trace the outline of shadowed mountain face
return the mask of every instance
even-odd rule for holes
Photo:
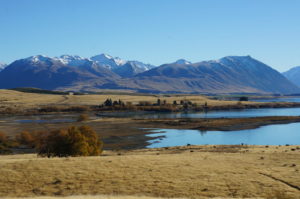
[[[76,56],[63,55],[62,57],[51,58],[43,56],[35,56],[15,61],[0,72],[0,88],[33,87],[56,90],[77,90],[112,89],[126,89],[144,92],[186,93],[282,93],[287,94],[296,93],[300,93],[300,89],[289,81],[282,75],[278,72],[270,67],[248,56],[233,56],[227,57],[217,60],[192,63],[185,60],[179,60],[173,63],[155,67],[151,65],[136,61],[126,61],[103,54],[89,59]]]
[[[92,81],[102,83],[111,82],[112,79],[117,79],[120,77],[109,70],[103,67],[96,65],[92,62],[87,59],[85,60],[79,60],[83,63],[75,65],[71,65],[67,62],[62,61],[62,58],[51,58],[39,55],[24,59],[18,60],[14,62],[4,69],[0,74],[0,88],[30,87],[35,87],[45,89],[57,89],[61,87],[71,87],[80,83],[85,84]]]
[[[278,72],[270,67],[248,56],[229,56],[219,60],[207,61],[191,64],[178,64],[176,63],[163,65],[161,66],[137,75],[134,79],[140,88],[146,88],[150,90],[157,90],[165,92],[197,92],[220,93],[233,92],[278,93],[295,93],[299,92],[299,88],[294,85],[290,82]]]
[[[299,87],[300,87],[300,66],[296,66],[298,67],[295,67],[289,70],[288,71],[283,73],[284,76],[289,80]]]

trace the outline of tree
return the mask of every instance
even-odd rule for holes
[[[118,99],[120,100],[118,102],[120,106],[125,106],[125,104],[122,100]]]
[[[33,148],[34,146],[35,148],[36,140],[32,134],[31,135],[28,131],[24,131],[22,132],[18,135],[16,137],[17,142],[19,143]]]
[[[167,101],[165,100],[163,100],[163,105],[166,105],[167,103]]]
[[[243,96],[239,98],[239,101],[248,101],[248,97],[244,96]]]
[[[3,143],[7,141],[7,137],[5,133],[4,132],[0,132],[0,143]]]
[[[161,105],[161,100],[159,99],[157,99],[157,105],[161,106],[159,105]]]
[[[112,106],[113,104],[112,100],[110,99],[106,99],[105,103],[104,101],[104,106]]]
[[[177,105],[177,101],[175,99],[173,102],[173,105]]]
[[[119,105],[119,102],[117,101],[113,101],[113,106]]]
[[[103,143],[98,137],[97,133],[89,126],[85,126],[77,127],[73,126],[66,129],[62,129],[51,131],[45,136],[41,139],[37,148],[38,154],[42,156],[52,157],[56,156],[60,157],[75,156],[93,156],[100,155],[102,151]]]

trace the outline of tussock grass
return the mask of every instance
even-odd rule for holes
[[[169,199],[170,198],[154,197],[136,196],[123,196],[105,195],[101,195],[93,196],[85,195],[87,196],[81,195],[83,196],[77,196],[59,197],[56,196],[52,197],[30,197],[30,199]],[[29,199],[28,197],[18,197],[16,198],[0,198],[1,199]],[[231,199],[229,198],[209,198],[212,199]],[[171,198],[174,199],[187,199],[185,198]],[[259,199],[257,198],[247,198],[250,199]],[[233,198],[236,199],[241,199],[239,198]],[[243,199],[245,199],[244,197]]]
[[[299,195],[299,190],[287,185],[283,181],[300,187],[299,167],[300,163],[300,150],[290,150],[296,146],[209,146],[187,146],[185,147],[177,147],[114,152],[105,150],[103,156],[97,157],[53,158],[37,158],[35,154],[25,155],[18,155],[0,156],[0,197],[21,197],[87,195],[129,195],[151,197],[174,198],[267,198],[274,190],[284,192],[287,197],[296,199]]]
[[[9,90],[0,89],[0,99],[1,105],[9,105],[25,107],[29,108],[30,107],[52,105],[98,105],[102,104],[105,100],[109,98],[114,101],[119,99],[126,103],[130,102],[134,104],[138,104],[142,101],[146,102],[155,103],[159,97],[162,101],[165,100],[169,103],[173,103],[173,101],[188,100],[194,103],[202,104],[204,105],[206,101],[210,105],[220,105],[237,104],[233,101],[227,101],[211,100],[204,96],[200,95],[145,95],[139,95],[141,94],[133,95],[134,94],[128,95],[124,94],[120,95],[113,94],[93,95],[59,95],[47,94],[27,93]]]

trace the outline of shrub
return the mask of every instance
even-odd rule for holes
[[[86,114],[83,114],[79,115],[79,116],[77,120],[79,122],[85,121],[89,119],[89,116]]]
[[[0,132],[0,143],[5,143],[7,141],[7,137],[5,133],[4,132]]]
[[[0,133],[0,154],[10,154],[11,152],[12,151],[8,148],[10,147],[8,138],[5,133],[1,132]]]
[[[239,98],[239,101],[248,101],[248,97],[244,96],[243,96]]]
[[[21,132],[19,135],[16,136],[16,141],[21,144],[32,147],[32,148],[35,147],[36,143],[36,140],[34,136],[28,132],[26,131]]]
[[[73,126],[66,129],[63,129],[51,131],[40,140],[37,149],[39,155],[42,156],[52,157],[56,156],[60,157],[75,156],[93,156],[100,155],[102,151],[103,143],[99,139],[95,131],[88,126],[84,126],[78,127]]]

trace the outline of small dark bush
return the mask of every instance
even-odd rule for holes
[[[78,122],[87,121],[89,118],[90,117],[86,114],[83,114],[79,115],[79,116],[77,120]]]
[[[240,97],[239,100],[240,101],[248,101],[248,97],[242,96],[244,97]]]

